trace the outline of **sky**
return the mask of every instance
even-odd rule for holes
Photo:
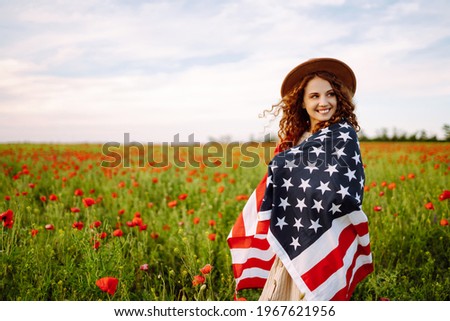
[[[264,110],[279,102],[281,83],[288,72],[303,61],[317,57],[331,57],[339,59],[351,66],[357,76],[356,115],[363,131],[368,137],[378,135],[383,128],[411,134],[423,130],[442,139],[444,124],[450,124],[450,2],[446,0],[377,1],[369,0],[241,0],[227,1],[187,0],[122,1],[114,0],[44,1],[0,0],[0,142],[124,142],[126,132],[131,141],[150,142],[172,142],[177,134],[180,141],[188,141],[189,135],[195,141],[246,141],[277,133],[279,118],[259,117]]]

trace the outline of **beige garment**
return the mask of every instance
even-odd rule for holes
[[[304,299],[304,294],[299,290],[286,269],[279,258],[277,256],[271,268],[270,272],[262,292],[260,296],[259,301],[296,301]]]

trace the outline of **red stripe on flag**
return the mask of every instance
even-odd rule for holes
[[[233,249],[248,248],[256,248],[262,250],[268,250],[270,247],[270,245],[266,239],[261,239],[252,237],[248,236],[250,237],[242,237],[230,238],[227,240],[229,245],[231,246],[229,247]]]
[[[241,280],[236,286],[236,291],[238,291],[242,289],[259,288],[263,288],[266,282],[266,278],[252,277],[250,278],[246,278]]]
[[[250,268],[257,267],[261,269],[269,271],[274,262],[275,256],[268,261],[266,261],[256,258],[252,258],[248,259],[245,263],[241,264],[233,264],[233,269],[235,277],[236,278],[240,278],[244,270]]]
[[[310,290],[313,291],[329,278],[333,274],[338,270],[343,267],[343,258],[350,245],[352,244],[356,236],[355,231],[356,229],[357,234],[366,230],[367,223],[362,223],[357,225],[350,225],[343,229],[339,237],[338,246],[330,251],[325,257],[312,268],[303,274],[302,278]]]

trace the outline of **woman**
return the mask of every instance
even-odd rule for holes
[[[261,183],[265,185],[264,196],[256,205],[257,218],[255,239],[247,244],[265,254],[258,258],[253,256],[256,251],[247,251],[248,258],[243,259],[242,247],[237,257],[233,251],[233,241],[239,237],[234,226],[228,241],[232,250],[233,264],[238,289],[245,288],[239,283],[257,278],[264,278],[264,287],[259,300],[349,300],[356,284],[373,271],[369,239],[367,218],[361,208],[363,196],[364,174],[356,132],[359,128],[354,112],[355,106],[352,101],[356,88],[356,79],[352,70],[343,62],[330,58],[317,58],[305,62],[296,67],[286,76],[281,88],[282,101],[270,110],[276,115],[283,113],[280,123],[278,153],[270,162],[267,176]],[[262,275],[261,270],[270,266],[268,275]],[[246,206],[243,211],[248,223],[249,216],[245,209],[253,206]],[[265,239],[269,245],[266,250],[260,239]],[[269,262],[267,254],[269,250],[272,254]],[[255,276],[251,271],[257,271]],[[247,230],[245,237],[249,237]],[[240,244],[245,244],[241,239]]]

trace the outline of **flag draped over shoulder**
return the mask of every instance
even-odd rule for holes
[[[263,178],[249,199],[228,237],[228,243],[231,251],[234,275],[236,279],[236,290],[263,287],[275,257],[278,256],[301,292],[305,293],[305,300],[349,300],[356,285],[373,270],[367,217],[361,208],[364,188],[364,171],[360,155],[359,144],[355,130],[347,122],[341,122],[322,129],[297,146],[277,154],[270,163],[267,175]]]

